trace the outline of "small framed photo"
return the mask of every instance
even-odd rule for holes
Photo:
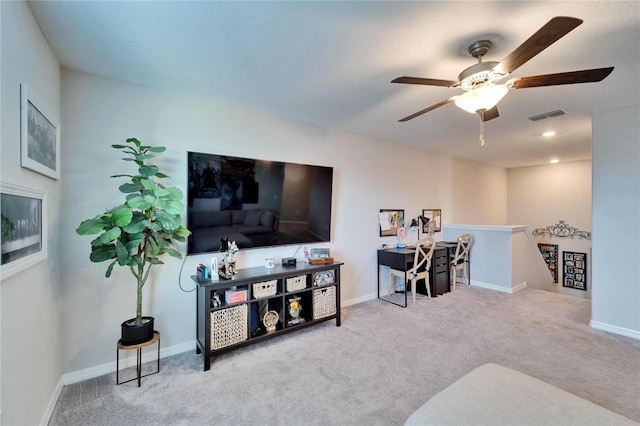
[[[56,180],[60,179],[60,125],[57,119],[45,106],[24,82],[21,86],[21,107],[20,111],[21,121],[21,166]]]
[[[404,209],[380,209],[379,216],[379,237],[388,236],[397,236],[399,229],[404,228]]]
[[[441,232],[441,218],[442,216],[441,209],[423,209],[422,214],[425,218],[429,219],[429,223],[433,221],[434,225],[434,232]],[[423,233],[427,233],[429,230],[429,224],[423,224]]]
[[[0,183],[1,225],[1,253],[0,278],[3,280],[47,258],[47,200],[46,193],[39,191],[6,183]]]

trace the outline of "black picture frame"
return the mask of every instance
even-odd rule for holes
[[[392,236],[397,236],[399,228],[404,228],[405,224],[405,216],[404,209],[380,209],[379,216],[379,237]]]
[[[538,247],[545,262],[553,278],[553,283],[558,283],[558,245],[554,244],[538,243]]]
[[[441,209],[423,209],[422,214],[425,218],[429,219],[429,222],[433,222],[435,224],[434,228],[434,232],[440,232],[442,224],[442,213]],[[425,235],[429,230],[429,224],[422,224],[422,231]]]
[[[587,254],[582,252],[577,252],[563,251],[563,287],[572,288],[580,290],[587,291]]]

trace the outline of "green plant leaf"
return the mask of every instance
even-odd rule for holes
[[[190,235],[191,235],[191,231],[189,231],[186,227],[182,226],[181,226],[175,231],[175,235],[182,237],[186,237]]]
[[[158,178],[169,178],[169,176],[161,172],[157,172],[155,176]]]
[[[149,148],[148,146],[148,150],[155,153],[161,153],[165,151],[166,151],[166,147],[161,146],[155,147],[150,146]]]
[[[124,227],[123,226],[123,231],[129,234],[138,234],[142,232],[146,229],[146,223],[145,225],[146,216],[139,212],[134,212],[134,216],[130,224]]]
[[[127,141],[125,142],[129,143],[133,143],[139,148],[141,146],[141,142],[136,138],[129,138],[125,140]]]
[[[164,209],[168,213],[172,215],[178,215],[184,210],[184,206],[182,202],[177,200],[170,200],[160,199],[156,202],[158,207]]]
[[[120,266],[124,266],[129,265],[130,260],[132,255],[127,248],[121,241],[117,241],[115,247],[116,254],[117,258],[117,261]]]
[[[174,215],[164,211],[158,211],[156,215],[156,219],[159,224],[166,230],[170,230],[170,231],[178,229],[182,223],[180,215]]]
[[[140,182],[144,188],[148,189],[150,191],[156,191],[156,190],[158,186],[156,182],[150,179],[141,179]]]
[[[160,260],[160,259],[153,257],[146,259],[153,265],[160,265],[165,263]]]
[[[120,149],[129,148],[127,145],[115,144],[111,145],[112,148]]]
[[[127,200],[127,204],[129,207],[141,210],[146,210],[152,207],[152,203],[146,200],[146,197],[140,196],[134,196]]]
[[[159,170],[157,166],[153,165],[146,165],[139,168],[139,172],[142,176],[151,177],[149,176],[154,176],[158,171]]]
[[[165,248],[165,253],[173,257],[180,259],[182,258],[182,256],[180,252],[172,248],[167,248],[169,247]]]
[[[125,193],[125,194],[137,192],[141,189],[139,185],[137,185],[129,183],[124,183],[126,184],[122,184],[119,188],[120,192]]]
[[[104,245],[97,247],[92,248],[92,251],[90,255],[90,260],[95,263],[103,262],[110,259],[114,259],[116,257],[115,244],[110,244],[108,245]]]
[[[107,231],[100,236],[100,241],[103,245],[108,244],[113,241],[120,237],[122,231],[120,227],[115,227]]]
[[[111,276],[113,268],[117,261],[112,261],[114,262],[111,262],[107,269],[105,276],[107,278],[109,278]]]
[[[110,210],[115,225],[120,227],[127,226],[131,221],[133,217],[133,213],[127,205],[121,205]]]
[[[97,216],[97,217],[83,221],[75,231],[80,235],[93,235],[98,233],[102,231],[106,228],[108,229],[111,225],[109,221],[102,219],[101,216]]]

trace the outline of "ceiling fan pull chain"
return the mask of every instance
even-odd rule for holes
[[[480,133],[479,137],[480,145],[483,147],[485,144],[484,135],[483,137],[484,129],[484,111],[482,111],[479,113],[480,117]]]

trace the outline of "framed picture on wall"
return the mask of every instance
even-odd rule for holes
[[[441,218],[442,216],[441,209],[423,209],[422,214],[425,218],[429,219],[429,222],[434,222],[434,232],[441,232]],[[422,228],[423,233],[427,233],[429,230],[429,224],[423,224],[423,230]]]
[[[587,254],[579,252],[569,252],[565,251],[563,254],[563,287],[573,288],[585,291],[587,291],[587,283],[586,279],[587,271]]]
[[[404,209],[380,209],[379,216],[379,236],[398,236],[398,229],[404,228]]]
[[[547,265],[550,272],[553,278],[553,283],[558,283],[558,245],[554,244],[550,244],[538,243],[538,247],[544,260]]]
[[[21,121],[21,166],[56,180],[60,178],[60,125],[57,119],[45,106],[24,82],[21,86],[21,107],[20,111]]]
[[[47,198],[44,192],[5,183],[0,183],[1,225],[1,253],[0,278],[5,279],[47,258]]]

